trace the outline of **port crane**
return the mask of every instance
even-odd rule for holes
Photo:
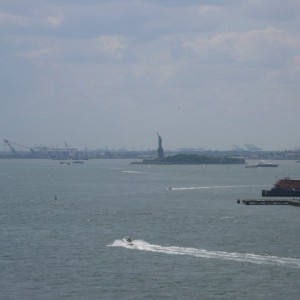
[[[72,159],[73,155],[73,150],[67,142],[65,140],[65,147],[67,150],[68,155],[68,159]]]
[[[11,152],[15,155],[19,152],[15,149],[15,146],[23,148],[30,150],[31,153],[35,152],[34,151],[34,149],[20,144],[18,144],[14,142],[7,139],[4,139],[4,145],[8,146]]]
[[[262,149],[253,144],[248,144],[250,143],[246,144],[245,145],[246,149],[249,151],[262,151]]]

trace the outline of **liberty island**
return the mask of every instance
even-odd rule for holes
[[[246,164],[245,158],[241,157],[223,156],[213,156],[194,154],[178,154],[170,156],[164,156],[164,150],[162,146],[162,138],[157,132],[158,141],[157,156],[153,159],[144,159],[140,162],[132,162],[132,164],[146,164],[151,165],[149,164],[170,165],[187,165],[210,164],[214,164],[218,165],[225,164]]]
[[[241,157],[225,156],[213,156],[194,154],[178,154],[170,156],[165,157],[164,152],[162,145],[162,138],[157,132],[158,139],[158,143],[157,154],[156,158],[152,159],[145,159],[140,162],[132,162],[132,164],[159,164],[168,165],[201,164],[245,164],[245,158]]]

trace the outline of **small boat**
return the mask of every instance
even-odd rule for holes
[[[246,165],[245,168],[257,168],[259,166],[255,165]]]
[[[73,160],[73,164],[82,164],[85,163],[81,160]]]
[[[126,245],[133,245],[132,239],[128,236],[124,237],[122,240],[126,243],[128,244]]]

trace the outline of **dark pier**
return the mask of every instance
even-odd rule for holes
[[[246,205],[289,205],[300,206],[300,201],[298,198],[297,200],[281,199],[244,199],[246,200],[242,200],[242,203]]]

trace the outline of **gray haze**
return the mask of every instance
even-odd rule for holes
[[[300,96],[300,0],[199,1],[191,0],[140,1],[136,0],[0,0],[0,53],[1,67],[0,94],[1,104],[0,117],[1,139],[6,138],[24,145],[63,145],[65,141],[77,148],[123,147],[139,149],[157,148],[157,131],[162,136],[164,148],[197,147],[216,149],[230,149],[233,144],[253,143],[263,148],[276,150],[293,149],[300,146],[299,126]]]

